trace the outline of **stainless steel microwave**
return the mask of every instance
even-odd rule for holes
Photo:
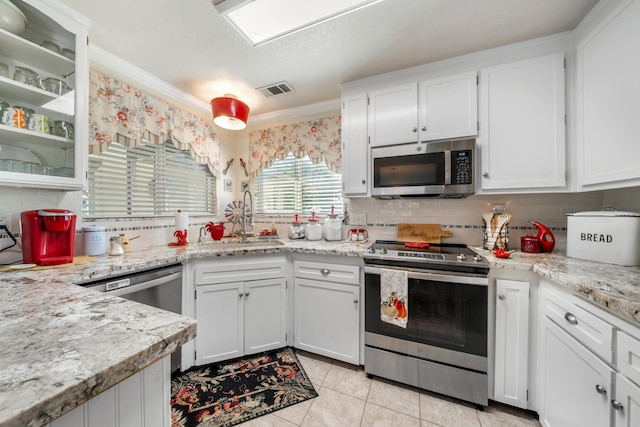
[[[375,147],[371,149],[372,163],[371,171],[372,175],[372,196],[379,199],[389,199],[407,197],[446,198],[463,198],[475,193],[475,140],[444,141],[383,147]]]

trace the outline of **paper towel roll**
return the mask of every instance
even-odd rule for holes
[[[182,212],[178,210],[175,215],[175,230],[178,231],[183,231],[188,229],[188,213],[186,212]]]

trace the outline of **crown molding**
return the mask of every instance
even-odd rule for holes
[[[99,69],[130,84],[138,84],[146,90],[151,91],[165,99],[176,102],[185,107],[196,112],[204,114],[209,118],[211,115],[211,108],[209,104],[185,92],[178,89],[157,77],[95,45],[89,44],[89,55],[91,66],[95,66]]]
[[[325,101],[318,103],[266,113],[249,117],[248,126],[252,126],[279,121],[301,117],[322,113],[333,111],[341,109],[341,99],[332,99],[334,100]]]

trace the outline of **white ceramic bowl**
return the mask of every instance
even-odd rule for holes
[[[0,0],[0,28],[17,35],[21,34],[24,31],[27,24],[27,19],[23,13],[12,3],[8,0]]]

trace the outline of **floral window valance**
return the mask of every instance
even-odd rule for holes
[[[251,179],[257,177],[261,170],[271,166],[278,159],[285,159],[290,151],[295,157],[300,158],[306,155],[316,164],[324,161],[328,168],[335,172],[341,172],[341,116],[320,118],[319,119],[252,131],[249,135],[249,174]]]
[[[189,150],[194,160],[201,164],[206,164],[211,173],[217,176],[220,156],[220,145],[218,136],[211,124],[166,102],[135,89],[127,84],[93,70],[90,74],[89,114],[89,153],[94,154],[106,151],[113,140],[128,147],[133,147],[145,140],[158,144],[164,143],[167,138],[171,138],[177,149]]]

